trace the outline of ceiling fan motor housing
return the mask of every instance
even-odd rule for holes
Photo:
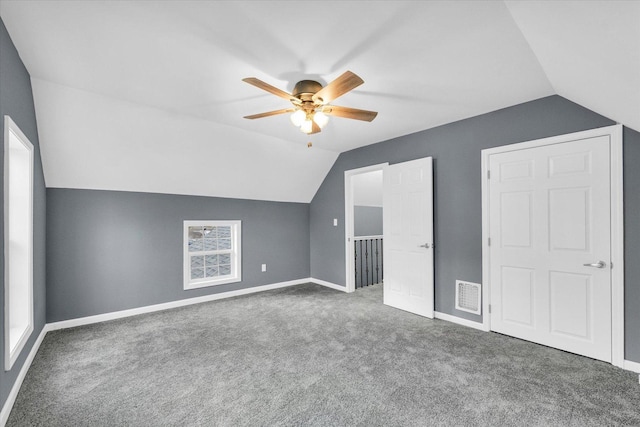
[[[323,87],[319,82],[311,80],[303,80],[296,83],[293,90],[292,95],[298,99],[304,102],[309,101],[313,102],[312,97],[313,95],[323,88]]]

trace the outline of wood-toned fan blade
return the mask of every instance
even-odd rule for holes
[[[352,90],[365,82],[359,76],[349,71],[347,71],[328,84],[318,92],[314,94],[312,98],[315,103],[320,104],[327,104],[346,93]]]
[[[268,92],[280,97],[299,104],[300,101],[292,95],[265,82],[258,79],[254,77],[250,77],[242,79],[244,82],[248,83]]]
[[[313,134],[321,132],[321,129],[319,125],[314,122],[316,121],[312,121],[312,131],[308,134]]]
[[[376,117],[378,113],[373,111],[364,110],[346,107],[332,105],[323,108],[323,112],[328,115],[339,117],[359,120],[371,122]]]
[[[291,112],[295,112],[295,108],[287,108],[289,109],[284,109],[271,111],[252,115],[248,116],[244,116],[244,118],[249,119],[255,119],[277,115]]]

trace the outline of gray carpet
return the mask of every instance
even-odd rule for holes
[[[430,320],[381,305],[381,286],[362,289],[350,295],[314,285],[309,284],[82,327],[48,333],[25,380],[9,419],[8,426],[186,426],[274,426],[278,425],[355,426],[397,425],[536,426],[640,425],[640,386],[637,375],[604,363],[493,333],[486,333],[438,320]]]

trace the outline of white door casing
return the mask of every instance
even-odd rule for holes
[[[433,200],[433,178],[432,157],[387,166],[384,170],[383,181],[383,193],[384,275],[384,304],[430,318],[434,318],[434,277]]]
[[[485,289],[484,300],[486,317],[484,322],[488,329],[619,365],[623,362],[623,331],[621,183],[621,128],[615,126],[483,151],[483,163],[488,177],[483,186],[483,260]]]
[[[355,169],[344,171],[345,193],[345,273],[346,293],[355,292],[354,271],[354,246],[353,242],[354,236],[354,190],[352,178],[357,175],[376,171],[383,170],[388,166],[388,162]]]

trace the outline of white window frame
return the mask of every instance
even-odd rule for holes
[[[33,288],[33,193],[34,171],[34,147],[17,125],[10,117],[5,115],[4,120],[4,268],[5,326],[4,330],[5,370],[9,372],[20,355],[34,329]],[[25,153],[28,157],[26,166],[24,161]]]
[[[241,273],[242,269],[241,256],[241,221],[237,220],[184,220],[183,233],[184,238],[183,247],[183,260],[184,290],[196,289],[200,288],[237,282],[241,282]],[[222,250],[189,252],[189,227],[210,226],[214,227],[227,226],[231,226],[231,250]],[[231,257],[231,271],[230,275],[220,276],[216,278],[209,278],[191,279],[191,268],[190,255],[198,254],[206,255],[219,254],[221,253],[229,253]]]

